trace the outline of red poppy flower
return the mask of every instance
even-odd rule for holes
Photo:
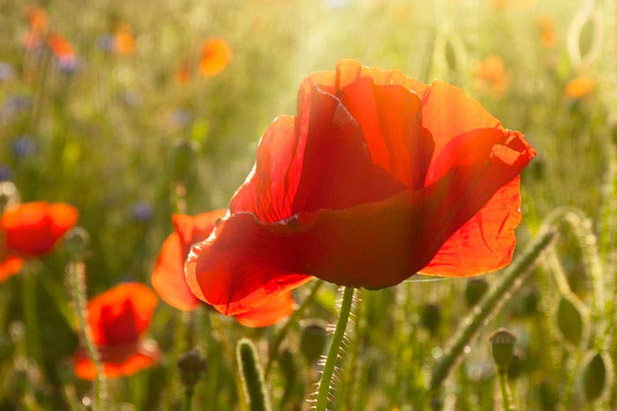
[[[150,367],[159,361],[159,352],[154,342],[141,340],[142,335],[148,327],[157,304],[157,297],[150,289],[142,284],[134,282],[118,285],[94,298],[88,302],[88,320],[92,335],[93,341],[99,349],[103,366],[103,371],[107,377],[117,377],[131,375],[144,368]],[[81,379],[93,379],[97,376],[94,365],[90,360],[84,349],[79,349],[74,355],[74,372]]]
[[[455,87],[439,80],[428,86],[405,76],[400,72],[362,66],[356,61],[342,60],[335,71],[314,73],[303,82],[298,95],[298,116],[281,116],[271,124],[261,139],[254,168],[232,199],[229,212],[206,241],[194,245],[186,265],[186,280],[193,294],[227,315],[241,314],[307,281],[313,276],[341,285],[375,289],[397,284],[417,272],[450,276],[470,276],[498,269],[510,263],[516,240],[514,230],[520,221],[519,173],[536,154],[519,132],[507,130],[477,102]]]
[[[64,37],[56,33],[50,33],[47,37],[47,43],[54,55],[61,63],[68,64],[73,64],[76,62],[77,58],[73,45]]]
[[[199,304],[199,300],[192,294],[185,280],[184,265],[189,253],[192,244],[205,240],[211,233],[217,220],[225,216],[225,210],[219,210],[192,216],[177,214],[172,217],[176,232],[171,234],[165,241],[159,254],[151,279],[154,289],[165,302],[178,309],[188,311],[195,309]],[[240,324],[251,327],[262,327],[271,325],[288,316],[293,312],[294,301],[290,293],[284,293],[277,298],[262,305],[236,318]]]
[[[21,204],[7,209],[0,218],[0,231],[4,236],[4,245],[9,254],[17,255],[23,257],[36,257],[50,252],[68,230],[76,224],[79,212],[74,207],[64,203],[31,202]]]

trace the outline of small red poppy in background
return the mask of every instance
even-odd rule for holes
[[[473,76],[478,80],[478,89],[487,91],[495,98],[503,98],[506,94],[510,84],[510,79],[505,70],[505,65],[501,57],[497,55],[491,55],[478,63]]]
[[[567,98],[575,100],[575,99],[579,99],[591,93],[595,87],[595,81],[591,76],[587,75],[580,75],[569,82],[566,87],[565,94]]]
[[[211,233],[217,220],[224,217],[226,210],[218,210],[212,212],[199,214],[195,216],[177,214],[172,217],[176,232],[172,233],[165,241],[159,254],[151,279],[153,287],[162,299],[171,306],[180,310],[190,311],[196,309],[200,302],[191,292],[186,282],[184,272],[184,263],[188,256],[192,244],[205,240]],[[290,315],[293,311],[294,302],[291,293],[285,293],[270,301],[252,310],[236,317],[237,322],[250,327],[263,327],[276,323],[281,319]]]
[[[203,46],[201,59],[199,65],[199,69],[202,74],[206,76],[212,76],[220,73],[228,64],[231,58],[231,51],[226,41],[219,37],[211,37],[204,42]]]
[[[428,86],[397,71],[368,67],[351,60],[341,60],[335,71],[312,73],[302,84],[299,91],[297,116],[280,116],[268,128],[260,141],[254,168],[231,200],[229,211],[206,240],[193,246],[185,267],[187,283],[193,294],[227,315],[241,314],[267,302],[310,280],[314,276],[341,285],[375,289],[395,285],[417,273],[461,277],[484,273],[502,268],[511,261],[516,241],[514,230],[521,220],[519,174],[536,153],[519,132],[506,129],[476,101],[456,87],[439,80]]]
[[[61,35],[53,32],[48,34],[46,41],[51,50],[53,54],[58,60],[62,64],[72,65],[76,62],[77,58],[74,47],[66,38]]]
[[[113,37],[113,47],[116,52],[123,55],[130,55],[134,53],[136,49],[135,39],[129,26],[125,25],[120,25],[116,30]]]
[[[51,251],[60,241],[66,232],[76,224],[79,214],[76,208],[64,203],[31,202],[9,207],[0,217],[0,281],[4,280],[21,269],[23,262],[23,258],[32,258],[39,257]]]
[[[149,288],[140,283],[131,282],[118,285],[90,300],[88,304],[88,320],[93,340],[100,352],[104,374],[111,378],[131,375],[142,369],[150,367],[159,361],[160,354],[155,341],[145,340],[141,337],[148,327],[157,304],[157,297]],[[90,380],[96,378],[96,371],[94,365],[83,348],[79,348],[73,356],[75,374],[80,378]]]
[[[48,16],[45,10],[32,6],[25,8],[24,14],[29,26],[29,31],[25,33],[22,39],[22,45],[27,50],[35,50],[41,43],[41,38],[43,38],[48,29]]]

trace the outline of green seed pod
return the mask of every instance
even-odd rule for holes
[[[429,331],[432,336],[437,332],[441,322],[441,310],[439,304],[428,304],[423,307],[421,315],[421,322],[424,327]]]
[[[472,278],[467,281],[465,292],[465,299],[468,307],[472,307],[477,304],[489,289],[489,285],[487,281],[483,278]]]
[[[64,241],[64,244],[68,252],[72,257],[77,258],[82,255],[87,248],[90,242],[90,237],[87,231],[81,227],[75,227],[66,234]]]
[[[318,360],[323,353],[326,345],[327,336],[326,323],[320,320],[306,320],[301,323],[302,331],[301,330],[300,349],[301,353],[303,354],[309,364],[312,364]]]
[[[562,297],[559,303],[557,313],[557,325],[564,339],[576,347],[578,347],[582,340],[584,323],[583,316],[580,309],[573,301],[566,297]]]
[[[174,181],[186,181],[191,173],[195,164],[200,145],[193,140],[179,139],[173,142],[171,157],[171,170]]]
[[[514,357],[514,344],[516,340],[516,336],[505,328],[500,328],[489,337],[489,341],[491,342],[493,358],[498,368],[499,372],[506,372]]]
[[[258,362],[256,350],[252,342],[247,339],[241,339],[237,345],[237,361],[239,365],[241,376],[249,407],[251,411],[267,411],[271,409],[270,402],[265,389],[262,369]]]
[[[195,385],[201,377],[203,373],[207,368],[207,362],[206,360],[197,349],[191,349],[180,356],[177,363],[182,384],[186,387],[191,387]]]
[[[612,368],[609,356],[605,356],[600,353],[592,352],[588,354],[583,371],[583,387],[586,400],[590,403],[600,398],[608,385],[609,371]]]

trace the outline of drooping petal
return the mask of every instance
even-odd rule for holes
[[[503,187],[513,180],[535,154],[520,136],[502,132],[503,144],[496,144],[476,158],[465,146],[453,143],[452,147],[468,155],[455,162],[446,152],[434,167],[448,171],[431,185],[420,190],[407,190],[386,199],[339,210],[321,210],[297,215],[281,222],[266,224],[248,213],[227,216],[217,227],[208,241],[194,246],[186,267],[187,280],[194,294],[225,314],[240,314],[258,306],[305,281],[309,274],[337,284],[359,287],[376,288],[394,285],[427,266],[445,242],[470,219]],[[479,261],[471,268],[484,270],[498,260],[498,266],[511,257],[511,251],[505,248],[502,258],[493,258],[487,263]],[[513,206],[502,204],[502,221],[506,220]],[[476,137],[481,140],[493,131],[479,130]],[[465,141],[475,144],[474,138],[465,137]],[[509,199],[518,207],[518,198]],[[472,230],[470,234],[483,234]]]
[[[183,251],[183,247],[178,233],[172,233],[165,241],[158,256],[151,278],[152,286],[164,302],[179,310],[190,311],[194,309],[199,305],[199,301],[190,291],[186,283],[184,272],[184,267],[185,255]]]
[[[115,345],[99,347],[99,350],[103,364],[103,372],[107,378],[115,378],[132,375],[143,369],[149,368],[157,364],[160,359],[160,353],[156,344],[152,341],[140,341],[136,343],[121,345]],[[94,364],[90,359],[85,349],[78,349],[73,356],[73,363],[75,375],[79,378],[87,380],[92,380],[96,378],[96,370]]]
[[[257,308],[242,314],[235,316],[236,320],[242,325],[255,328],[260,327],[265,327],[276,323],[292,314],[294,309],[294,302],[291,291],[279,295]]]
[[[72,227],[76,224],[78,217],[78,211],[70,205],[61,203],[31,202],[21,204],[5,211],[0,220],[0,229],[6,233],[6,245],[9,251],[26,257],[43,255],[50,251],[62,236]]]
[[[0,260],[0,283],[6,280],[10,277],[18,273],[23,266],[24,262],[20,257],[9,255],[4,257],[4,258]]]
[[[155,308],[157,304],[157,297],[150,289],[141,283],[131,282],[118,285],[90,300],[88,304],[88,318],[94,342],[98,345],[120,345],[136,342],[149,325]]]
[[[188,255],[191,245],[207,238],[212,231],[216,221],[225,215],[226,210],[217,210],[212,212],[204,213],[193,216],[178,214],[171,217],[177,232],[170,235],[164,242],[158,257],[151,278],[153,288],[164,301],[173,307],[182,310],[189,311],[194,309],[199,305],[199,301],[190,291],[186,283],[184,272],[184,263]]]

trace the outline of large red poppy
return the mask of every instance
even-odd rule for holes
[[[498,269],[510,263],[516,240],[514,230],[520,221],[519,173],[536,154],[519,132],[507,130],[477,102],[455,87],[439,80],[427,85],[403,75],[400,71],[366,67],[355,61],[342,60],[334,72],[312,73],[299,88],[297,116],[281,116],[272,123],[261,139],[254,168],[232,199],[229,212],[207,240],[193,246],[186,268],[187,282],[194,295],[228,315],[243,313],[307,281],[312,275],[340,285],[373,288],[395,285],[417,272],[450,276],[470,276]]]
[[[103,371],[107,377],[117,377],[131,375],[144,368],[150,367],[158,362],[160,355],[155,343],[151,341],[144,341],[141,337],[148,327],[157,304],[157,297],[149,288],[140,283],[133,282],[120,284],[90,300],[87,307],[88,315],[88,322],[91,330],[93,341],[98,347],[103,365]],[[94,379],[96,375],[95,367],[84,349],[79,349],[74,355],[74,372],[80,379]]]
[[[199,304],[199,300],[192,294],[186,282],[184,271],[184,263],[188,256],[192,244],[205,240],[211,233],[217,220],[225,216],[226,210],[219,210],[211,212],[204,213],[193,216],[177,214],[172,217],[176,232],[172,233],[165,241],[159,254],[151,279],[154,289],[165,302],[178,309],[188,311],[195,309]],[[286,293],[250,311],[237,317],[237,321],[246,326],[253,327],[264,327],[275,323],[291,314],[293,310],[294,302],[290,293]]]

